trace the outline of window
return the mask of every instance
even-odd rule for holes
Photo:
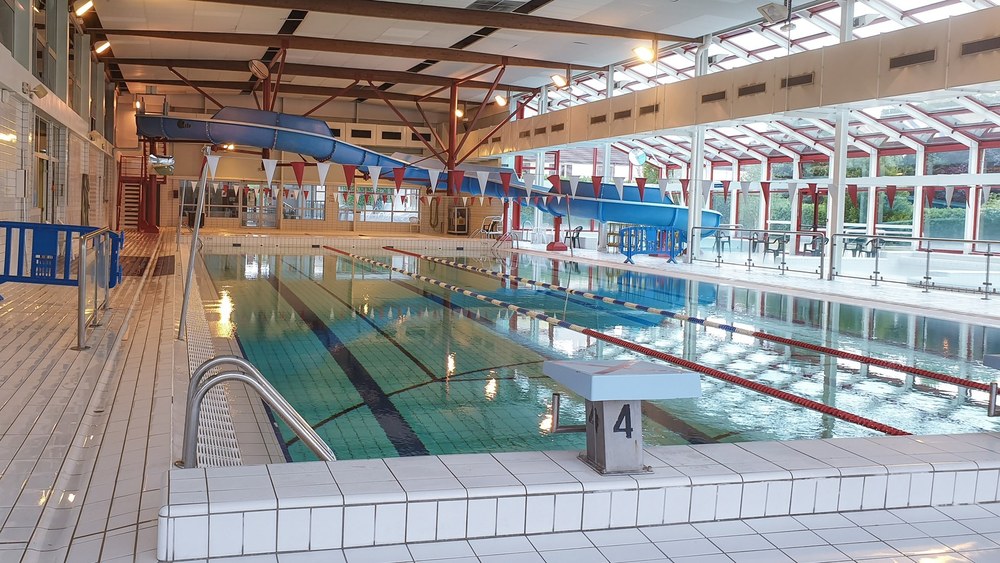
[[[408,188],[397,190],[392,187],[380,187],[376,190],[369,186],[356,186],[353,191],[344,186],[338,187],[338,192],[340,207],[339,220],[344,221],[353,221],[355,210],[358,214],[357,220],[366,222],[407,223],[419,217],[419,204],[420,190]]]
[[[955,174],[968,172],[969,156],[968,150],[960,151],[930,152],[926,153],[926,174],[930,175],[941,174]]]
[[[283,215],[284,219],[325,220],[326,216],[326,186],[303,185],[300,189],[296,184],[284,184]]]
[[[771,164],[770,169],[771,173],[770,180],[780,180],[791,179],[793,176],[793,167],[792,162],[776,162]]]
[[[14,53],[14,34],[15,24],[14,26],[15,17],[14,10],[10,0],[0,0],[0,44],[7,48],[10,52]]]
[[[829,177],[829,160],[822,160],[820,161],[804,161],[800,162],[800,178],[804,179],[825,178]]]
[[[240,182],[214,182],[211,189],[206,195],[207,216],[214,217],[234,218],[238,217],[239,204]]]
[[[878,166],[878,175],[885,176],[915,175],[916,158],[915,154],[903,154],[901,155],[894,155],[880,156]]]

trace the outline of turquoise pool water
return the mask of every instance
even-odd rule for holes
[[[546,359],[629,359],[637,354],[577,333],[548,325],[414,279],[347,258],[328,254],[312,256],[210,255],[205,257],[227,326],[234,331],[244,351],[342,459],[473,452],[584,448],[582,434],[550,434],[547,408],[553,391],[565,391],[541,373]],[[956,391],[954,387],[797,348],[792,348],[529,286],[513,284],[447,266],[387,253],[375,259],[555,316],[921,434],[996,430],[996,424],[985,416],[982,394]],[[978,361],[984,352],[1000,352],[1000,330],[841,304],[507,253],[494,256],[454,258],[471,264],[673,310],[972,379],[989,381],[994,375]],[[704,376],[702,399],[644,402],[644,437],[650,445],[874,435],[873,431]],[[583,401],[564,393],[562,423],[583,422]],[[308,450],[281,426],[282,437],[293,460],[313,459]]]

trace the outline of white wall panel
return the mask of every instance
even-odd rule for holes
[[[733,75],[733,84],[734,98],[732,106],[732,114],[734,118],[750,117],[771,114],[774,110],[774,99],[780,89],[780,81],[776,77],[775,69],[778,61],[766,61],[728,71]],[[763,85],[764,91],[740,96],[738,91],[742,88],[758,86]]]
[[[823,75],[823,49],[818,49],[788,56],[775,61],[777,65],[775,69],[776,82],[779,89],[775,91],[774,106],[774,112],[817,107],[821,104]],[[782,83],[786,78],[789,82],[787,87],[782,88]],[[808,83],[794,84],[798,81],[809,81]]]
[[[823,70],[824,80],[821,97],[822,103],[826,105],[846,104],[860,100],[875,99],[878,94],[878,84],[880,37],[874,36],[824,48]]]
[[[962,55],[963,44],[996,38],[1000,37],[1000,7],[975,12],[951,18],[951,22],[947,60],[947,87],[958,87],[990,82],[1000,81],[1000,49],[991,49],[968,55]],[[981,45],[980,48],[985,48],[991,45]]]
[[[943,89],[946,85],[948,36],[950,23],[947,19],[922,25],[917,32],[883,34],[879,59],[879,80],[878,97],[882,98]],[[897,57],[922,53],[935,50],[934,60],[890,70],[890,60]]]

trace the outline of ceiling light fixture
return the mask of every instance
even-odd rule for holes
[[[656,59],[656,54],[651,48],[644,46],[638,46],[633,49],[633,52],[640,61],[647,63],[651,63]]]
[[[507,106],[508,101],[506,97],[505,96],[501,94],[497,94],[494,99],[495,102],[498,107],[503,107]]]
[[[75,9],[74,12],[77,17],[82,17],[86,13],[93,8],[94,5],[93,0],[85,0],[84,2],[79,4]]]
[[[22,82],[22,93],[29,96],[29,98],[36,98],[40,99],[45,97],[48,93],[48,91],[44,85],[38,84],[33,87],[27,82]]]
[[[455,116],[459,118],[465,117],[464,116],[464,111],[460,108],[456,108],[455,112]]]
[[[566,86],[568,82],[565,76],[559,74],[555,74],[551,76],[553,84],[558,88],[562,88]]]
[[[137,110],[142,108],[142,100],[137,98],[134,104]]]
[[[796,29],[796,25],[790,21],[780,26],[779,30],[783,32],[788,32],[793,30]]]
[[[95,53],[101,54],[108,50],[111,46],[109,41],[103,41],[96,44],[95,49]]]
[[[767,23],[772,24],[786,20],[789,16],[790,12],[786,6],[775,2],[771,2],[757,8],[759,12]]]

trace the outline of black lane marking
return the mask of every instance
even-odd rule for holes
[[[689,443],[694,444],[703,444],[718,443],[716,439],[658,406],[646,401],[642,401],[642,411],[650,419],[678,435]],[[435,294],[421,289],[403,281],[396,281],[395,283],[457,312],[492,329],[495,329],[495,322],[489,319],[453,303],[450,299],[446,300]],[[553,358],[542,355],[547,359]]]
[[[278,293],[296,312],[300,318],[312,331],[324,346],[346,375],[372,413],[399,455],[406,456],[429,455],[429,451],[412,428],[372,376],[334,332],[297,296],[284,284],[273,277],[268,280]]]
[[[431,379],[441,379],[418,358],[401,345],[394,337],[385,331],[360,309],[347,302],[333,292],[317,280],[313,279],[292,264],[286,263],[290,268],[303,275],[336,300],[344,306],[355,312],[355,314],[376,330],[381,336],[387,340],[409,359]]]

